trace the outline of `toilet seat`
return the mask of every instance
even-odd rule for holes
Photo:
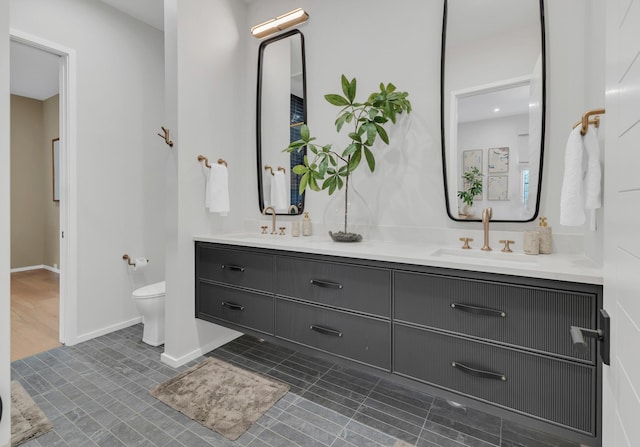
[[[157,298],[166,295],[166,281],[162,281],[157,283],[156,283],[145,286],[135,290],[132,295],[134,299],[144,299]]]

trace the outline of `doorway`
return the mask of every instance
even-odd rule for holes
[[[11,237],[12,241],[11,260],[11,278],[12,362],[18,356],[32,355],[75,340],[75,325],[72,317],[75,313],[75,297],[69,281],[76,277],[72,274],[75,264],[69,254],[73,239],[65,236],[68,231],[72,207],[70,197],[73,181],[72,156],[74,144],[73,119],[70,105],[74,103],[75,84],[73,80],[75,52],[59,45],[13,29],[10,34],[11,46],[11,113],[12,117],[11,164],[12,191],[11,198]],[[37,147],[31,158],[20,152],[21,163],[16,163],[13,133],[14,106],[21,108],[26,105],[27,109],[42,108],[42,128],[32,127],[33,132],[40,141],[31,143]],[[38,208],[38,199],[40,210],[34,211],[42,220],[34,232],[33,217],[20,221],[20,217],[24,217],[25,208]],[[24,247],[31,242],[23,233],[28,226],[36,242],[40,241],[40,246]],[[28,194],[28,189],[39,189],[32,197],[36,205],[28,204],[20,194]],[[44,178],[39,188],[33,180],[39,171]],[[28,183],[18,181],[14,182],[14,177],[25,177]],[[34,75],[48,73],[39,79],[34,79]],[[17,333],[14,328],[18,330],[25,329],[31,331]],[[13,58],[16,53],[21,54],[19,59]],[[13,337],[23,339],[14,343]],[[30,167],[29,160],[36,164]]]

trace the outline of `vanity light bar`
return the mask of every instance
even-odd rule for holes
[[[252,35],[257,38],[261,38],[269,35],[275,32],[283,30],[287,28],[308,21],[309,16],[302,8],[298,8],[275,18],[259,24],[252,27],[251,30]]]

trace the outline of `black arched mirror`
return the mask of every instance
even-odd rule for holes
[[[539,209],[543,161],[545,124],[545,33],[543,0],[445,0],[443,24],[441,96],[442,149],[446,204],[449,217],[457,221],[479,221],[483,207],[491,207],[493,211],[492,221],[505,222],[527,222],[535,219]]]
[[[258,192],[260,212],[269,206],[273,207],[277,214],[301,214],[304,208],[304,193],[299,193],[299,176],[292,171],[293,167],[302,163],[306,148],[299,152],[289,153],[282,151],[293,141],[300,139],[300,129],[302,124],[306,124],[306,81],[304,36],[299,30],[293,30],[261,42],[259,47],[257,93],[257,115],[256,119]]]

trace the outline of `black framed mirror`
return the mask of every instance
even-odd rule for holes
[[[300,31],[293,30],[263,41],[260,45],[258,58],[256,131],[257,141],[257,168],[259,205],[261,213],[266,207],[271,206],[276,210],[276,214],[299,214],[303,213],[305,196],[299,193],[299,176],[292,171],[293,167],[302,163],[306,148],[299,152],[289,153],[283,151],[291,142],[300,139],[300,127],[307,121],[306,72],[304,37]]]
[[[445,199],[448,216],[454,221],[479,221],[483,208],[492,207],[494,222],[527,222],[535,219],[539,211],[543,166],[545,130],[545,101],[546,81],[544,0],[444,0],[441,71],[441,113],[442,153]]]

